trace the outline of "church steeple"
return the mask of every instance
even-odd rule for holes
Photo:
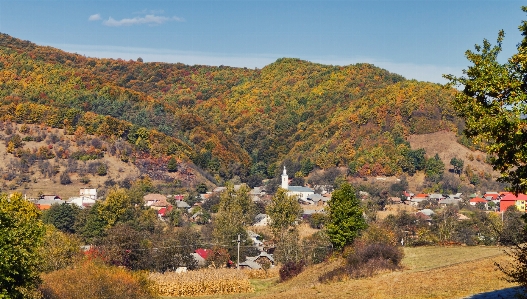
[[[281,186],[281,188],[288,190],[289,184],[288,177],[285,166],[284,165],[283,173],[281,177],[282,181]]]

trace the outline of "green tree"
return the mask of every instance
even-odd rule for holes
[[[524,116],[527,112],[527,92],[525,85],[527,74],[527,22],[523,21],[519,28],[524,38],[517,46],[517,52],[504,63],[498,62],[498,57],[502,50],[502,44],[505,35],[504,31],[499,31],[496,45],[492,45],[487,39],[483,39],[483,45],[475,45],[475,51],[468,50],[464,54],[472,65],[463,71],[464,75],[460,77],[445,75],[444,77],[449,80],[449,84],[461,90],[455,97],[454,106],[458,113],[465,119],[466,125],[465,134],[477,143],[485,144],[487,152],[490,156],[489,160],[495,169],[501,173],[500,180],[511,184],[511,188],[516,192],[527,192],[527,147],[521,146],[527,138],[527,120]],[[523,12],[527,12],[527,7],[522,7]]]
[[[167,170],[170,172],[177,172],[178,168],[178,166],[177,161],[175,157],[171,157],[168,162],[167,165]]]
[[[64,203],[61,204],[54,204],[47,210],[43,212],[42,217],[43,222],[47,224],[51,224],[60,231],[68,233],[75,233],[74,225],[80,210],[76,205],[72,205]]]
[[[198,184],[196,188],[196,192],[201,193],[199,194],[203,194],[207,193],[208,188],[207,187],[205,183],[201,183],[199,184]]]
[[[329,219],[326,228],[327,235],[336,249],[343,249],[346,245],[351,244],[356,237],[358,237],[361,231],[367,227],[366,222],[363,216],[363,211],[360,205],[360,201],[356,197],[355,191],[349,183],[342,183],[340,188],[334,191],[328,205],[329,205]]]
[[[464,165],[464,161],[461,159],[456,158],[458,157],[453,157],[450,162],[450,166],[451,164],[453,167],[454,173],[458,174],[459,175],[462,173]]]
[[[21,193],[16,193],[11,196],[4,194],[0,195],[0,298],[24,298],[25,291],[33,288],[39,283],[39,267],[41,260],[38,254],[39,247],[42,243],[45,230],[43,223],[39,218],[39,212],[33,204],[23,199]]]
[[[435,156],[431,158],[426,160],[425,167],[425,173],[427,180],[431,181],[432,182],[438,182],[442,179],[445,167],[444,163],[442,161],[439,157],[437,153]]]
[[[266,210],[271,220],[269,225],[275,236],[275,238],[280,239],[283,232],[284,232],[294,225],[300,215],[302,210],[296,196],[290,196],[287,194],[287,190],[280,188],[278,190],[272,198],[271,203],[267,206]]]
[[[233,241],[237,239],[238,234],[241,235],[241,239],[245,241],[243,245],[250,245],[250,242],[247,237],[246,226],[252,224],[255,214],[255,206],[249,195],[250,190],[248,186],[244,184],[236,191],[232,183],[226,183],[226,189],[220,195],[220,201],[217,214],[213,222],[213,236],[216,242],[224,246],[228,246],[230,255],[235,259],[237,258],[235,244]]]

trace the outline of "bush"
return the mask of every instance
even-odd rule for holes
[[[392,271],[400,268],[401,262],[404,256],[402,249],[396,245],[396,241],[395,234],[390,230],[373,224],[363,235],[360,239],[355,240],[352,246],[346,247],[343,254],[346,259],[345,265],[337,268],[321,276],[318,281],[325,282],[342,279],[346,277],[356,278],[363,277],[370,277],[381,271],[388,270]]]
[[[302,272],[306,263],[302,260],[299,261],[293,261],[285,263],[280,269],[279,271],[280,281],[285,281],[290,279],[296,276]]]
[[[386,243],[373,243],[369,244],[358,240],[354,245],[352,253],[347,256],[346,263],[347,274],[354,278],[363,277],[369,277],[383,270],[395,270],[399,268],[404,254],[402,250],[396,246]]]
[[[42,275],[43,284],[39,287],[44,299],[60,299],[64,298],[73,299],[81,299],[88,298],[92,299],[105,298],[125,299],[146,298],[154,298],[150,290],[150,284],[147,278],[141,273],[135,273],[122,268],[107,266],[97,261],[84,261],[75,267],[56,271]]]
[[[72,182],[68,173],[67,172],[63,172],[60,177],[60,184],[64,185],[71,184]]]

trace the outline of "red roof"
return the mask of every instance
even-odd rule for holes
[[[502,198],[501,197],[501,201],[512,201],[523,200],[527,200],[527,195],[520,193],[516,197],[514,194],[510,193],[508,194]]]
[[[413,197],[415,198],[425,198],[429,196],[428,194],[424,194],[420,193],[422,194],[418,194]]]
[[[492,197],[492,199],[496,199],[499,195],[500,194],[493,193],[491,194],[485,194],[484,196],[485,198],[490,197]]]
[[[481,202],[482,203],[486,203],[487,201],[485,199],[476,197],[469,200],[471,201],[468,202],[473,202],[477,203]]]
[[[211,250],[200,248],[198,249],[196,249],[195,252],[196,253],[202,257],[203,259],[207,259],[208,256],[211,252]]]

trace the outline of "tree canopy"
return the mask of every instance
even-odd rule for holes
[[[36,286],[39,279],[39,267],[40,261],[38,249],[42,242],[45,230],[43,224],[39,218],[39,212],[33,204],[23,199],[22,194],[16,193],[11,196],[4,194],[0,194],[0,298],[24,298],[24,292]]]
[[[465,132],[468,137],[474,138],[475,142],[486,144],[487,151],[490,155],[490,161],[494,168],[501,173],[500,180],[511,184],[511,188],[516,192],[527,192],[527,148],[524,144],[527,139],[527,78],[527,22],[523,21],[519,28],[524,38],[517,46],[517,52],[503,63],[497,58],[502,51],[502,45],[505,35],[503,31],[498,32],[497,44],[493,45],[485,38],[482,45],[475,45],[475,51],[467,50],[465,55],[471,64],[460,77],[445,75],[452,85],[462,90],[456,96],[454,102],[455,108],[466,121],[466,127]],[[527,12],[527,7],[522,7],[523,12]]]
[[[331,242],[335,248],[340,249],[347,245],[352,243],[355,238],[359,236],[361,230],[365,229],[367,225],[363,215],[363,211],[357,198],[353,187],[348,183],[343,183],[340,187],[333,192],[331,199],[328,204],[329,206],[329,220],[327,226],[327,233]]]

